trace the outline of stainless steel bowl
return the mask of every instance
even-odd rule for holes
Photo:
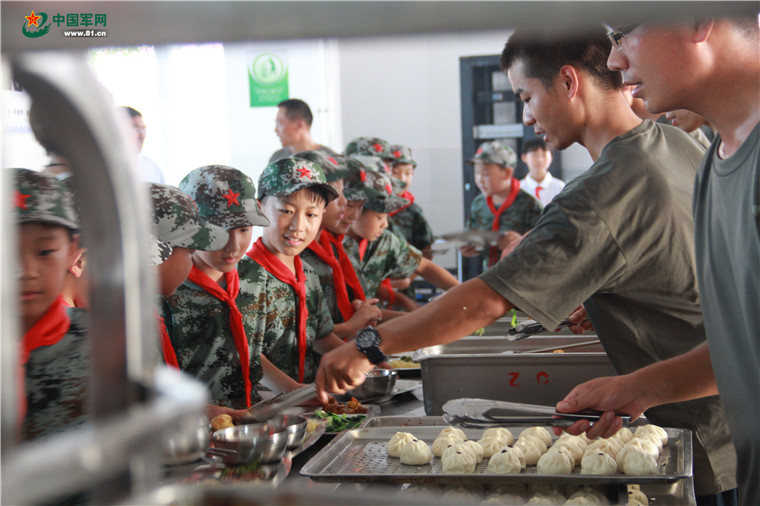
[[[284,425],[276,421],[271,421],[265,423],[257,424],[241,425],[220,430],[214,433],[212,439],[212,448],[222,450],[218,452],[210,451],[215,455],[220,457],[225,464],[234,465],[250,464],[259,461],[263,463],[276,462],[282,459],[287,448],[288,434]]]
[[[198,417],[190,417],[179,422],[169,433],[163,444],[164,463],[168,465],[180,465],[199,460],[202,456],[209,442],[209,428],[208,419],[204,416]]]
[[[395,385],[398,375],[397,371],[384,369],[375,369],[367,374],[365,381],[358,387],[350,391],[349,394],[361,401],[361,400],[381,397],[390,395]]]
[[[307,418],[301,415],[291,414],[280,414],[272,419],[273,422],[284,425],[287,436],[287,450],[292,450],[300,446],[303,442],[307,426]]]

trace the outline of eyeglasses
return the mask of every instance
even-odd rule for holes
[[[613,29],[610,25],[604,24],[603,26],[606,28],[608,37],[612,43],[613,46],[617,48],[618,52],[623,50],[621,40],[635,29],[639,25],[634,25],[627,27],[619,29]]]

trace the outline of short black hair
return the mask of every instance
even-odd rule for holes
[[[299,99],[288,99],[279,103],[278,106],[284,108],[286,117],[291,120],[299,119],[303,119],[307,126],[311,127],[313,120],[313,116],[310,108],[307,103]]]
[[[523,143],[523,153],[526,154],[533,151],[543,150],[546,151],[551,151],[551,150],[543,139],[539,137],[528,140]]]
[[[125,110],[129,116],[130,118],[141,117],[142,117],[142,113],[135,109],[129,106],[122,106],[121,109]]]
[[[508,40],[502,53],[500,63],[501,69],[505,72],[519,61],[524,63],[526,76],[539,79],[547,89],[551,87],[561,67],[568,64],[587,73],[599,85],[605,89],[613,90],[622,88],[622,77],[620,72],[610,70],[607,66],[607,61],[611,48],[611,42],[601,27],[592,33],[581,36],[571,35],[559,38],[542,38],[527,32],[516,31]]]

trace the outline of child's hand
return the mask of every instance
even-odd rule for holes
[[[376,305],[379,300],[380,299],[375,298],[364,301],[358,300],[351,301],[355,309],[355,313],[352,319],[356,318],[360,322],[360,328],[370,325],[374,325],[382,316],[381,310]]]

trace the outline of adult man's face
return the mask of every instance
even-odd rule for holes
[[[694,35],[694,30],[685,25],[671,26],[639,25],[619,40],[620,49],[613,44],[608,60],[608,67],[612,70],[621,72],[624,84],[632,86],[632,95],[643,100],[648,111],[657,114],[684,107],[683,103],[687,97],[687,84],[698,70],[690,51],[689,38]]]
[[[565,149],[575,141],[569,117],[568,99],[562,92],[562,85],[559,76],[548,90],[539,79],[527,76],[523,60],[518,60],[508,71],[508,76],[515,94],[523,101],[523,121],[526,126],[533,126],[536,135],[543,138],[545,142],[549,143],[557,150]]]
[[[286,115],[286,109],[282,107],[279,107],[276,117],[276,123],[275,132],[279,138],[283,147],[295,144],[301,120],[296,119],[294,120],[289,119]]]

